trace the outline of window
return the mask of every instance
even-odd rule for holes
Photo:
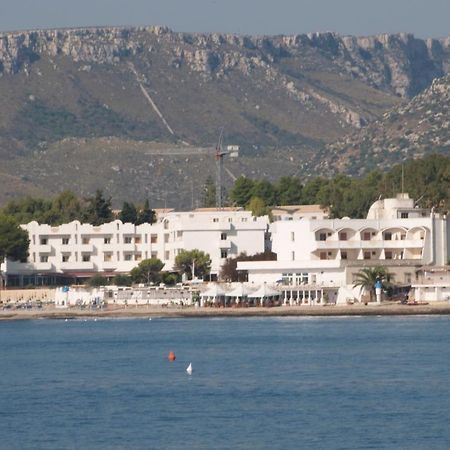
[[[401,212],[401,218],[407,218],[409,217],[409,213],[407,212]]]
[[[406,234],[404,233],[403,232],[400,236],[400,240],[406,240]]]
[[[292,251],[291,254],[291,260],[294,261],[295,259],[295,251]]]
[[[69,243],[69,238],[62,238],[62,245],[68,245]]]
[[[290,233],[291,241],[295,241],[295,233],[293,232]]]
[[[62,262],[68,262],[69,260],[69,255],[62,255]]]
[[[124,238],[124,243],[127,244],[131,244],[132,242],[132,237],[127,236],[125,237]]]
[[[347,257],[347,252],[345,251],[341,251],[341,259],[343,260],[347,260],[348,256]]]
[[[243,222],[247,222],[247,218],[241,218],[242,223]]]
[[[168,243],[169,241],[169,234],[165,234],[164,237],[164,243]]]
[[[213,218],[212,221],[216,223],[217,222],[219,222],[219,219],[217,218]]]
[[[87,237],[83,237],[82,240],[82,244],[84,245],[88,245],[90,241],[91,240]]]
[[[385,251],[385,259],[390,260],[394,257],[393,256],[392,251]]]
[[[228,218],[228,222],[230,222],[230,223],[234,220],[231,218],[232,217]]]
[[[40,241],[40,245],[47,245],[48,243],[48,238],[41,238]]]
[[[111,238],[109,237],[105,237],[104,240],[104,244],[111,244]]]
[[[132,254],[125,254],[124,256],[124,260],[127,261],[131,261],[132,259]]]
[[[327,253],[325,252],[320,252],[320,260],[326,260],[327,258]]]
[[[316,284],[317,282],[317,276],[316,274],[312,274],[311,277],[311,282],[312,284]]]
[[[104,260],[105,262],[112,261],[112,254],[110,253],[105,253],[104,256]]]
[[[82,261],[85,262],[90,262],[90,255],[88,254],[83,254],[82,257]]]
[[[283,273],[282,276],[282,284],[287,285],[292,285],[293,283],[293,273]]]
[[[157,237],[159,237],[155,234],[151,234],[150,241],[152,244],[156,244],[157,242]]]
[[[46,255],[41,255],[40,258],[40,262],[43,263],[47,263],[48,261],[48,256]]]
[[[388,241],[392,240],[392,233],[390,232],[385,232],[384,237],[385,240]]]
[[[228,253],[226,249],[221,249],[221,258],[223,259],[228,257]]]
[[[365,260],[370,260],[371,258],[371,253],[369,252],[364,252],[363,256]]]
[[[325,233],[320,233],[319,236],[319,240],[322,241],[326,241],[327,237],[327,234]]]
[[[342,241],[346,241],[347,239],[347,234],[346,232],[343,232],[339,233],[339,240]]]
[[[227,233],[221,233],[221,240],[223,241],[227,239]]]
[[[135,256],[135,260],[137,261],[141,261],[142,257],[141,253],[136,253]]]
[[[158,257],[158,253],[156,252],[151,252],[151,258],[157,258]]]
[[[411,273],[405,273],[404,276],[405,283],[410,284],[412,281],[412,277]]]
[[[370,241],[371,239],[371,233],[369,232],[365,232],[364,231],[362,240],[366,241]]]
[[[140,236],[136,236],[135,239],[135,244],[140,244],[141,242],[141,238]]]
[[[164,255],[166,260],[169,260],[170,259],[170,255],[169,251],[165,251],[165,254]]]

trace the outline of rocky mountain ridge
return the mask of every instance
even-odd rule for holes
[[[0,33],[0,73],[12,74],[25,70],[44,54],[51,58],[61,54],[70,57],[76,62],[107,64],[118,63],[124,58],[144,52],[151,53],[158,50],[146,44],[146,37],[160,45],[170,45],[173,58],[171,62],[173,68],[185,63],[193,70],[208,76],[225,77],[228,70],[236,68],[248,76],[255,67],[270,68],[277,59],[294,56],[310,48],[315,48],[331,58],[333,64],[338,64],[345,72],[379,89],[388,89],[403,97],[416,95],[434,78],[442,76],[450,70],[450,37],[439,39],[419,39],[408,33],[386,34],[364,37],[342,36],[332,32],[299,34],[290,36],[250,36],[215,33],[210,34],[173,32],[168,27],[153,26],[149,27],[125,28],[118,27],[41,30],[5,33]]]
[[[374,168],[388,168],[395,162],[404,161],[415,158],[419,158],[431,153],[450,153],[450,74],[440,79],[435,79],[430,87],[407,103],[397,107],[385,113],[380,120],[374,122],[364,129],[342,139],[338,142],[327,147],[322,154],[327,157],[321,164],[323,171],[332,168],[331,172],[340,171],[349,171],[355,173],[362,173],[361,167],[367,170]]]
[[[213,149],[220,130],[224,127],[226,143],[241,145],[241,157],[229,166],[234,175],[275,178],[282,174],[311,175],[326,169],[331,144],[381,119],[386,112],[405,102],[431,85],[432,80],[450,72],[450,38],[423,40],[409,34],[383,35],[368,37],[341,36],[334,33],[313,33],[288,36],[249,36],[215,33],[179,33],[160,26],[130,28],[109,27],[22,31],[0,34],[0,153],[3,163],[0,169],[0,181],[13,180],[0,193],[0,201],[28,192],[49,192],[78,183],[79,193],[104,185],[115,198],[140,200],[139,195],[148,196],[157,191],[159,202],[185,206],[192,201],[193,178],[201,184],[197,174],[214,175],[214,159],[195,149]],[[137,176],[145,191],[128,183]],[[181,187],[174,190],[171,177],[177,177]],[[66,171],[63,163],[68,161],[74,170]],[[351,169],[357,172],[366,164],[360,159],[361,167]]]

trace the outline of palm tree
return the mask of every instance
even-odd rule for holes
[[[364,291],[369,292],[370,297],[370,301],[372,301],[375,293],[375,283],[379,280],[382,284],[384,288],[390,286],[392,281],[393,281],[394,275],[388,272],[385,268],[380,266],[377,266],[373,268],[366,268],[362,269],[356,274],[356,278],[353,287],[360,287],[360,292]]]

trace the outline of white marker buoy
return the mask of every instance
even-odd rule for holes
[[[192,364],[190,363],[186,370],[186,372],[190,375],[191,375],[193,370],[192,368]]]

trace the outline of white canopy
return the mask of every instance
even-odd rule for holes
[[[266,284],[262,284],[258,290],[248,295],[248,297],[253,298],[261,298],[274,297],[278,297],[280,296],[280,292],[267,286]]]
[[[225,295],[225,291],[217,284],[211,284],[206,291],[203,292],[199,295],[202,297],[212,297],[216,298],[217,297],[223,296]]]
[[[252,291],[246,286],[242,283],[240,283],[232,290],[226,293],[225,294],[226,297],[245,297],[249,295]]]

